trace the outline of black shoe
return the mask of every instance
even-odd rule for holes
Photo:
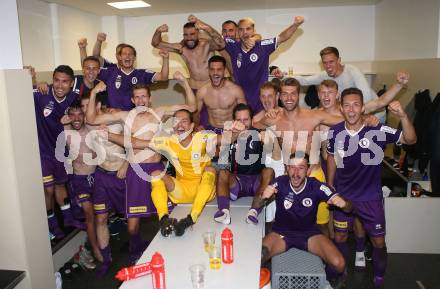
[[[176,236],[182,236],[187,228],[193,225],[194,223],[190,214],[188,216],[184,218],[179,220],[175,227],[174,226]]]
[[[164,215],[160,220],[160,231],[162,235],[162,236],[166,237],[170,235],[174,231],[177,221],[175,218],[169,218],[169,216],[168,215]]]

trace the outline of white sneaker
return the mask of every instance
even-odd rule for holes
[[[217,211],[214,216],[214,220],[217,222],[227,225],[229,225],[231,222],[231,217],[229,209],[222,209],[221,211]]]
[[[364,252],[356,252],[355,262],[355,266],[357,270],[361,270],[365,269],[366,265],[366,261],[365,257]]]

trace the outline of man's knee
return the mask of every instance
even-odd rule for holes
[[[340,273],[344,271],[345,269],[345,262],[344,257],[340,254],[336,255],[338,256],[333,256],[330,261],[330,265],[338,272]]]
[[[370,239],[373,247],[378,248],[384,248],[385,246],[385,237],[374,237],[370,238]]]
[[[335,241],[336,243],[340,243],[347,242],[348,234],[349,233],[343,232],[335,232]]]
[[[107,221],[108,217],[107,214],[97,214],[95,220],[97,226],[102,227],[106,227],[107,225]]]

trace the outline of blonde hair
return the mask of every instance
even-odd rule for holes
[[[256,26],[255,25],[255,21],[251,18],[249,17],[245,17],[245,18],[239,20],[238,25],[239,26],[240,24],[244,22],[248,22],[251,23],[252,27]]]

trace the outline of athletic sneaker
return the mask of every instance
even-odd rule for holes
[[[169,218],[169,217],[166,213],[160,220],[160,231],[162,235],[162,236],[166,237],[170,235],[171,235],[174,230],[175,224],[176,226],[177,220],[174,218]]]
[[[249,224],[257,225],[258,223],[258,214],[257,210],[253,209],[250,209],[248,212],[246,219],[246,222]]]
[[[80,254],[79,252],[75,254],[73,259],[75,263],[82,267],[84,269],[90,270],[94,270],[96,268],[96,264],[92,262],[91,263],[85,254]]]
[[[358,271],[364,271],[366,267],[366,261],[365,257],[364,252],[356,252],[355,263],[355,270]]]
[[[82,245],[80,245],[78,253],[81,257],[85,258],[88,262],[94,262],[94,258],[89,250],[88,250]]]
[[[190,214],[186,217],[184,218],[179,220],[178,222],[174,227],[175,232],[176,236],[182,236],[185,232],[185,230],[194,224],[194,222]]]
[[[214,220],[217,222],[227,225],[229,225],[231,222],[231,217],[229,209],[224,209],[217,211],[214,216]]]

